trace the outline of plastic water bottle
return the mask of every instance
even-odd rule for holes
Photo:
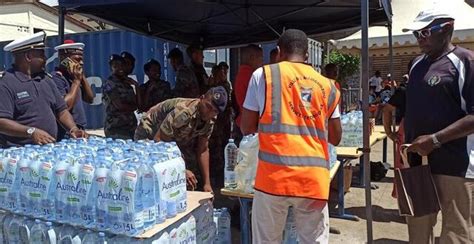
[[[22,221],[19,227],[19,231],[20,241],[23,243],[30,243],[30,236],[31,230],[32,228],[35,223],[33,220],[25,216],[24,216]]]
[[[6,209],[7,209],[14,212],[18,212],[19,202],[19,191],[21,178],[19,177],[19,173],[18,160],[13,158],[9,158],[7,163],[7,167],[6,172],[7,172],[9,177],[5,176],[4,185],[7,190],[8,188],[6,203]]]
[[[102,205],[100,211],[104,211],[106,214],[106,228],[110,230],[111,232],[119,234],[119,233],[123,233],[124,230],[122,221],[124,212],[123,206],[131,199],[123,196],[122,187],[122,175],[123,171],[115,161],[110,169],[107,174],[107,180],[104,193],[99,195],[97,200],[99,203],[104,201],[106,205],[104,209]]]
[[[220,236],[219,240],[220,238],[221,243],[231,243],[231,218],[230,214],[227,209],[228,208],[222,208],[221,213],[218,219],[218,236]]]
[[[69,225],[65,224],[59,229],[57,237],[58,243],[63,244],[67,244],[72,243],[72,241],[74,238],[78,233],[77,229]]]
[[[226,145],[224,153],[225,158],[225,162],[224,177],[225,175],[224,186],[225,188],[232,189],[236,187],[235,173],[234,169],[237,164],[238,148],[234,143],[234,139],[229,139],[229,143]]]
[[[103,232],[99,232],[98,234],[98,238],[96,243],[99,244],[107,244],[107,239],[104,233]]]
[[[163,194],[164,194],[161,188],[164,178],[164,170],[161,163],[162,159],[161,156],[155,154],[151,156],[154,163],[152,166],[156,177],[155,178],[155,187],[156,213],[156,222],[157,224],[162,223],[166,220],[167,213],[166,202],[164,198],[163,199]]]
[[[58,222],[63,223],[67,222],[66,209],[66,196],[67,194],[65,185],[66,185],[67,170],[69,166],[69,162],[65,159],[66,155],[62,155],[59,163],[56,165],[55,170],[56,185],[55,194],[55,217]]]
[[[121,204],[124,211],[122,216],[123,226],[125,234],[132,236],[140,232],[143,228],[143,208],[142,187],[141,183],[138,179],[138,174],[135,167],[134,163],[130,161],[126,166],[122,174],[121,187],[119,196],[121,192],[122,199],[119,200],[119,204]]]
[[[54,198],[55,200],[56,183],[56,179],[54,170],[53,159],[52,157],[46,157],[42,163],[39,174],[46,187],[45,193],[42,195],[41,204],[41,212],[40,216],[48,220],[54,220],[55,212],[55,203]]]
[[[50,221],[46,222],[47,236],[47,243],[50,244],[56,244],[56,233],[53,227],[52,222],[48,222]]]
[[[66,221],[71,224],[78,224],[81,220],[80,209],[81,199],[83,202],[85,198],[86,190],[83,184],[81,184],[79,177],[80,176],[81,164],[77,162],[73,161],[68,167],[66,176],[65,183],[62,190],[65,192],[64,199],[65,204],[66,202]]]
[[[88,229],[82,240],[82,244],[95,244],[97,241],[97,237],[96,233],[95,233]]]
[[[18,211],[17,212],[26,214],[25,213],[29,212],[29,208],[30,204],[29,199],[29,184],[28,186],[29,178],[29,169],[30,159],[25,155],[26,151],[25,153],[19,161],[18,163],[19,171],[19,175],[18,176],[20,180],[19,185],[19,200],[20,206]]]
[[[15,244],[19,244],[20,242],[20,226],[22,222],[22,218],[19,216],[14,216],[12,220],[10,222],[7,229],[8,233],[8,243]]]
[[[99,157],[97,161],[101,162],[98,168],[96,169],[94,179],[93,186],[93,190],[95,207],[95,217],[96,225],[99,230],[105,230],[107,226],[107,207],[106,198],[104,198],[106,189],[108,171],[109,171],[105,163],[105,157]]]
[[[0,243],[6,243],[6,235],[3,231],[3,226],[5,223],[6,217],[9,215],[5,212],[0,212]]]
[[[85,190],[81,195],[82,198],[80,202],[80,219],[79,224],[87,228],[90,228],[94,226],[94,218],[96,194],[97,184],[93,184],[94,180],[94,176],[95,170],[94,166],[92,164],[93,158],[87,158],[82,166],[81,165],[80,177],[79,181]]]
[[[141,182],[141,197],[143,205],[143,221],[144,229],[148,229],[154,225],[156,221],[156,208],[155,203],[156,205],[155,190],[155,173],[153,169],[149,166],[148,162],[144,162],[140,165],[139,172],[139,179]]]
[[[41,200],[43,195],[46,191],[46,185],[42,181],[40,174],[40,170],[43,158],[38,158],[40,159],[32,160],[30,164],[29,169],[30,176],[27,184],[29,189],[28,200],[29,198],[29,205],[25,213],[34,216],[39,216],[41,213]]]
[[[34,224],[31,230],[30,239],[30,243],[46,244],[47,242],[47,229],[45,224],[43,223],[38,219],[36,219]]]

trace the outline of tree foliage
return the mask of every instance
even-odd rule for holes
[[[359,56],[348,54],[341,53],[340,51],[336,50],[332,50],[329,55],[328,59],[328,63],[333,63],[337,65],[339,69],[339,72],[338,81],[343,82],[345,82],[347,78],[359,72],[360,59]]]

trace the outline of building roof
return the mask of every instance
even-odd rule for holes
[[[8,5],[27,4],[31,4],[50,13],[54,15],[59,16],[59,10],[55,8],[43,3],[38,0],[24,0],[20,1],[10,0],[0,0],[0,5]],[[75,25],[88,31],[94,31],[94,28],[82,22],[67,15],[66,14],[65,19],[65,20],[71,24]]]
[[[463,0],[445,0],[437,2],[432,0],[392,0],[393,17],[392,28],[394,46],[415,45],[417,44],[415,37],[410,33],[405,33],[401,30],[413,21],[420,11],[430,8],[442,8],[456,16],[455,25],[454,23],[455,31],[452,37],[461,41],[466,40],[469,38],[474,38],[474,27],[473,23],[474,9],[468,5],[467,1]],[[369,28],[369,47],[376,48],[380,48],[388,46],[388,28],[378,26]],[[349,49],[354,48],[360,49],[361,43],[361,34],[360,31],[348,37],[338,40],[337,47],[340,49],[345,48]]]

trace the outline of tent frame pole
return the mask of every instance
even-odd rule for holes
[[[64,43],[64,39],[65,25],[65,20],[66,8],[62,7],[59,7],[59,12],[58,29],[58,33],[60,40],[60,44]]]
[[[372,217],[371,189],[370,156],[369,114],[368,111],[369,106],[368,101],[369,92],[368,88],[369,72],[369,61],[368,38],[369,16],[369,4],[368,0],[361,0],[361,49],[362,50],[361,57],[361,61],[362,65],[361,70],[362,104],[363,116],[363,165],[365,173],[364,176],[365,185],[366,207],[367,235],[367,243],[372,244],[373,242]]]

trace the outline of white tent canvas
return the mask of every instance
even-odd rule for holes
[[[462,41],[468,38],[474,38],[474,8],[469,5],[463,0],[439,0],[434,2],[433,0],[392,0],[393,19],[392,28],[394,46],[400,46],[409,44],[416,45],[416,38],[410,33],[405,33],[401,31],[413,21],[420,11],[431,8],[438,8],[447,11],[456,17],[454,26],[455,28],[454,37]],[[386,27],[369,27],[369,47],[382,47],[388,45],[388,31]],[[338,40],[337,47],[340,49],[345,48],[349,49],[354,48],[360,49],[361,37],[360,31],[348,37]]]

